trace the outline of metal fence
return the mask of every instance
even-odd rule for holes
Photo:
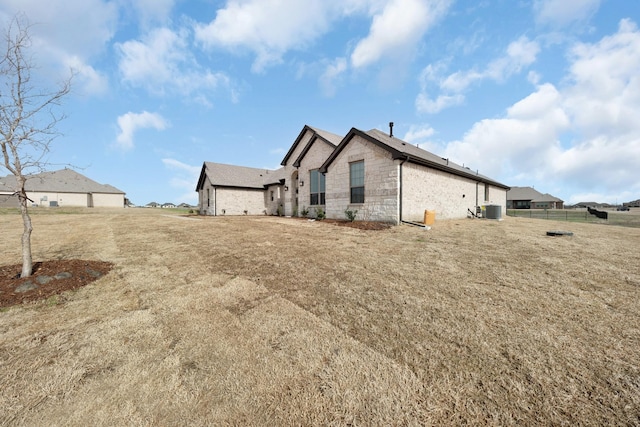
[[[614,225],[630,227],[640,227],[640,215],[627,212],[608,211],[608,219],[606,220],[599,218],[585,210],[561,209],[507,209],[507,215],[513,217],[551,220],[572,222],[591,223]]]

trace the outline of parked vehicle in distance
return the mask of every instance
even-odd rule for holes
[[[617,209],[617,211],[628,211],[631,209],[627,206],[618,206]]]

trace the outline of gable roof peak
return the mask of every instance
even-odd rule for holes
[[[298,146],[301,142],[307,132],[311,132],[313,134],[310,140],[314,140],[317,138],[328,144],[333,147],[335,147],[342,141],[342,136],[314,127],[305,124],[303,128],[283,159],[281,163],[282,166],[286,166],[294,152]]]

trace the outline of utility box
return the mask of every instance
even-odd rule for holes
[[[485,214],[487,219],[496,219],[501,220],[502,208],[500,205],[486,205],[485,210]]]
[[[427,210],[425,210],[424,215],[424,224],[430,226],[434,224],[435,222],[436,211]]]

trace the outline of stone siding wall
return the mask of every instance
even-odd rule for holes
[[[264,199],[264,190],[239,189],[225,188],[217,188],[215,192],[215,207],[218,215],[227,215],[244,215],[246,210],[246,215],[264,215],[265,208]]]
[[[46,192],[27,192],[27,196],[37,205],[46,207],[50,206],[50,202],[57,202],[58,206],[79,207],[87,207],[89,198],[87,193],[68,193]]]
[[[299,214],[305,206],[309,211],[309,216],[315,216],[315,208],[320,208],[325,209],[325,205],[312,206],[310,202],[311,196],[311,188],[310,171],[319,169],[333,151],[335,149],[323,141],[316,140],[301,162],[298,170],[299,176],[298,196],[299,204]],[[325,194],[328,186],[325,184]],[[300,185],[303,181],[305,185]]]
[[[265,215],[265,190],[255,189],[214,188],[207,184],[199,193],[199,213],[205,215],[244,215],[245,209],[248,215]],[[207,207],[207,187],[210,191],[209,204]]]
[[[278,215],[278,208],[282,206],[282,213],[284,213],[284,202],[285,204],[284,194],[285,194],[283,186],[279,185],[273,185],[269,186],[265,192],[264,198],[264,202],[267,215]],[[271,195],[273,192],[273,200],[271,200]]]
[[[356,219],[397,223],[399,219],[398,202],[399,196],[399,162],[392,159],[390,153],[358,136],[356,136],[342,151],[329,167],[326,176],[326,213],[328,218],[345,219],[345,210],[357,210]],[[364,160],[365,186],[365,204],[350,204],[350,163]]]
[[[285,215],[292,216],[297,208],[296,201],[298,199],[298,204],[302,203],[296,190],[298,186],[299,179],[294,179],[298,173],[297,169],[293,165],[310,140],[313,135],[310,131],[307,130],[291,154],[285,167],[285,186],[289,189],[284,192],[284,211]]]
[[[489,186],[489,200],[485,200],[485,184],[449,173],[410,163],[404,163],[402,172],[403,198],[402,210],[403,220],[423,222],[425,210],[435,211],[436,219],[454,219],[467,217],[469,209],[475,213],[477,205],[495,204],[506,206],[506,191]]]
[[[120,194],[113,194],[95,193],[92,195],[93,201],[93,207],[124,207],[124,195]]]

